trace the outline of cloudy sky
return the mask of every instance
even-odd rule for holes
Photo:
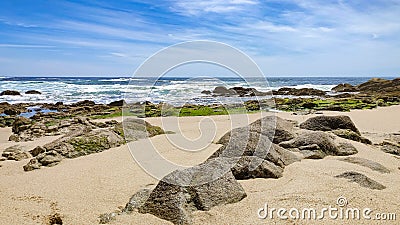
[[[236,47],[252,57],[266,75],[273,76],[399,76],[400,69],[400,0],[292,0],[179,0],[157,1],[146,0],[96,1],[62,0],[50,1],[2,0],[0,4],[0,75],[93,76],[129,76],[147,58],[162,48],[185,41],[200,40],[209,40],[222,42]]]

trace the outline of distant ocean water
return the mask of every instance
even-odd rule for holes
[[[223,85],[229,87],[239,86],[248,87],[253,87],[260,91],[264,91],[278,89],[282,87],[306,88],[314,88],[326,91],[330,91],[330,89],[340,83],[349,83],[355,85],[368,81],[371,77],[275,77],[267,78],[268,85],[262,79],[256,78],[246,78],[247,83],[240,78],[196,78],[196,79],[177,77],[165,77],[161,78],[155,82],[154,78],[128,78],[82,77],[0,77],[0,92],[6,90],[16,90],[20,92],[22,96],[0,96],[0,102],[17,103],[25,102],[46,103],[53,103],[58,102],[71,103],[87,99],[95,101],[97,103],[108,103],[125,98],[130,102],[136,102],[148,100],[154,102],[169,102],[180,104],[185,102],[198,103],[211,103],[216,100],[200,93],[204,90],[212,90],[217,86]],[[23,94],[29,90],[37,90],[43,93],[40,95],[29,95]],[[229,98],[230,101],[234,102],[239,99]]]

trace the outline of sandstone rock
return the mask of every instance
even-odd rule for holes
[[[310,118],[301,124],[300,123],[300,128],[305,129],[317,131],[330,131],[340,129],[347,129],[355,132],[359,135],[361,134],[360,133],[353,122],[351,121],[350,117],[346,116],[318,116]]]
[[[13,160],[18,161],[29,158],[32,156],[27,152],[23,151],[22,147],[18,145],[14,145],[14,146],[9,147],[4,150],[2,154],[2,156],[8,159],[9,160]]]
[[[37,95],[43,94],[39,91],[33,90],[28,90],[30,91],[26,91],[25,94],[39,94]]]
[[[46,152],[39,154],[36,158],[41,165],[44,166],[52,166],[57,165],[61,160],[62,162],[62,155],[61,155],[56,151],[49,151],[47,152]]]
[[[19,95],[21,94],[17,91],[11,90],[4,90],[6,91],[2,91],[0,94],[0,96],[9,95]]]
[[[350,180],[350,182],[354,182],[358,184],[363,187],[369,188],[371,189],[382,190],[386,188],[385,186],[371,179],[363,174],[357,172],[351,171],[347,172],[345,172],[339,175],[338,175],[334,177],[341,178],[345,178]]]
[[[233,203],[240,201],[247,196],[240,184],[235,179],[229,168],[223,162],[216,160],[212,160],[197,166],[187,169],[173,172],[162,179],[151,193],[149,197],[142,207],[138,208],[140,213],[150,213],[158,217],[172,222],[175,224],[191,224],[191,211],[198,210],[208,210],[217,205]],[[180,182],[189,184],[187,185],[180,185]]]
[[[390,172],[387,168],[380,164],[371,160],[365,159],[366,158],[354,157],[346,157],[348,158],[344,158],[338,159],[338,160],[355,164],[370,168],[371,169],[375,171],[377,171],[381,173],[390,173]]]
[[[41,153],[43,153],[47,150],[41,146],[38,146],[28,152],[33,156],[34,157],[35,157]]]

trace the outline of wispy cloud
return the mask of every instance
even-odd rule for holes
[[[260,2],[253,0],[211,0],[207,1],[199,0],[179,0],[175,1],[172,7],[174,11],[186,15],[199,15],[205,13],[227,13],[241,11],[245,11],[247,6],[257,5]]]

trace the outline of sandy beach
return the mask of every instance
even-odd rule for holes
[[[29,160],[0,162],[0,224],[44,224],[49,215],[56,213],[61,215],[64,224],[99,224],[99,214],[115,211],[125,206],[131,196],[140,189],[154,186],[158,181],[142,170],[132,157],[126,144],[103,152],[73,159],[65,159],[58,165],[28,172],[24,172],[22,168]],[[375,146],[351,141],[359,152],[355,156],[375,161],[385,166],[391,172],[383,174],[362,166],[337,160],[341,156],[329,156],[319,160],[307,159],[292,164],[286,167],[281,179],[253,179],[240,181],[248,196],[238,203],[217,206],[208,211],[195,211],[193,224],[305,224],[310,222],[306,220],[259,219],[256,211],[267,203],[269,207],[280,208],[296,208],[313,207],[317,209],[336,205],[336,200],[341,196],[346,197],[350,207],[371,208],[375,212],[399,214],[400,198],[398,194],[400,190],[400,158],[383,152]],[[350,112],[323,112],[324,115],[349,115],[364,136],[377,143],[383,140],[387,134],[400,132],[400,105],[369,110],[354,110]],[[168,134],[152,137],[151,141],[164,156],[175,163],[183,165],[197,165],[206,159],[221,146],[214,144],[222,135],[232,129],[229,115],[209,116],[208,122],[212,121],[216,128],[214,140],[203,150],[195,153],[182,152],[168,140]],[[387,187],[383,190],[373,190],[362,187],[345,179],[340,179],[333,177],[349,170],[358,171]],[[169,224],[169,222],[148,214],[134,212],[129,215],[121,215],[109,224]],[[180,132],[188,138],[195,138],[200,136],[199,123],[206,117],[179,117]],[[12,133],[11,128],[0,128],[0,152],[16,143],[7,140]],[[32,142],[19,142],[18,144],[28,149],[50,142],[58,137],[41,137]],[[275,115],[283,118],[302,122],[315,115],[294,115],[288,112],[280,112]],[[351,220],[328,220],[312,221],[310,223],[331,224],[356,223]],[[248,114],[249,120],[238,126],[244,126],[260,118],[260,113]],[[162,118],[147,118],[146,120],[154,125],[162,126]],[[129,144],[134,148],[142,148],[143,139]],[[355,221],[361,224],[372,224],[367,220]],[[396,220],[384,222],[396,224]]]

